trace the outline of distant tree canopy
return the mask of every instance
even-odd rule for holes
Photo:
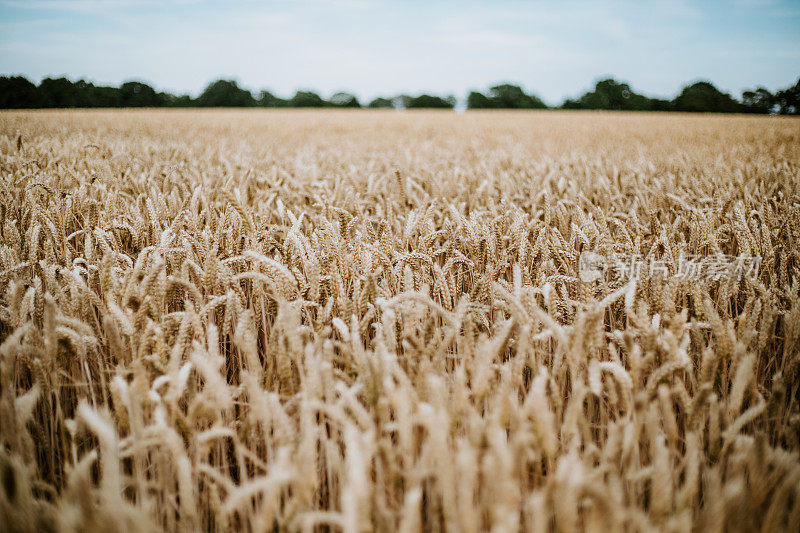
[[[796,115],[800,114],[800,78],[798,82],[793,86],[781,91],[776,94],[776,102],[779,108],[779,112],[782,114],[791,114]]]
[[[709,112],[730,113],[740,111],[741,107],[729,94],[719,91],[711,82],[702,81],[693,84],[684,88],[679,96],[674,99],[674,107],[676,111],[697,112]]]
[[[105,87],[97,87],[81,79],[74,83],[64,77],[56,79],[46,78],[41,82],[38,90],[42,107],[64,107],[68,108],[83,107],[107,107],[116,105],[113,88]]]
[[[390,108],[394,107],[391,99],[382,97],[377,97],[367,104],[369,108]]]
[[[547,107],[541,99],[536,96],[531,94],[527,94],[518,86],[507,84],[491,87],[488,99],[498,108],[515,109],[544,109]]]
[[[741,104],[743,112],[763,114],[769,113],[774,109],[776,102],[776,97],[765,88],[761,87],[754,90],[750,90],[742,92],[742,100]]]
[[[525,93],[518,85],[502,84],[490,88],[488,95],[485,95],[479,92],[470,92],[467,98],[467,107],[471,109],[543,109],[547,108],[546,104],[539,98],[534,95]]]
[[[488,109],[493,107],[492,103],[487,96],[479,92],[473,91],[468,94],[467,101],[467,109]]]
[[[142,107],[254,107],[361,108],[361,104],[355,95],[345,92],[337,92],[327,100],[315,92],[302,90],[286,100],[266,90],[259,91],[257,98],[248,90],[240,87],[236,81],[222,79],[211,82],[197,98],[157,91],[146,83],[134,80],[124,82],[120,87],[99,86],[84,80],[72,81],[64,77],[43,79],[38,86],[21,76],[0,76],[0,109],[19,108]],[[719,90],[707,80],[686,85],[674,100],[651,98],[637,93],[626,83],[609,78],[598,81],[592,90],[575,99],[566,99],[559,108],[566,109],[620,110],[631,111],[670,111],[768,114],[772,113],[800,115],[800,78],[794,85],[773,93],[762,87],[744,91],[739,100]],[[506,83],[491,87],[486,94],[472,90],[467,96],[466,103],[468,109],[544,109],[548,106],[536,95],[526,93],[520,86]],[[422,94],[417,96],[401,95],[393,97],[378,97],[369,102],[367,108],[430,108],[453,109],[456,103],[456,97]]]
[[[219,80],[210,84],[197,99],[197,105],[201,107],[249,107],[254,106],[256,102],[251,93],[248,91],[239,87],[236,81],[230,80]]]
[[[650,99],[633,91],[627,83],[621,83],[611,79],[605,79],[596,83],[594,91],[584,94],[578,101],[578,108],[585,109],[626,110],[636,111],[651,110],[651,104]]]
[[[673,103],[666,100],[650,98],[637,93],[626,83],[617,81],[613,79],[604,79],[596,83],[594,90],[586,93],[577,100],[567,99],[561,107],[565,109],[617,110],[632,111],[673,111]]]
[[[268,107],[272,108],[283,107],[287,107],[289,104],[287,100],[278,97],[274,95],[269,91],[265,90],[262,90],[257,101],[257,105],[261,107]]]
[[[423,94],[415,97],[405,95],[401,96],[403,108],[404,107],[408,109],[421,108],[432,108],[451,109],[455,106],[456,100],[454,96],[442,97]]]
[[[669,100],[654,98],[650,98],[650,110],[655,111],[673,111],[673,102]]]
[[[337,92],[330,98],[329,102],[332,106],[336,107],[351,108],[360,108],[361,105],[356,96],[346,92]]]
[[[295,95],[289,100],[289,107],[308,108],[325,107],[326,103],[317,93],[309,91],[297,91]]]
[[[33,108],[42,107],[41,96],[39,90],[35,85],[25,78],[20,76],[14,76],[10,77],[0,77],[0,108]]]
[[[730,95],[719,90],[711,82],[701,81],[685,86],[677,97],[671,101],[657,98],[651,98],[635,93],[628,84],[618,82],[612,79],[598,81],[594,91],[586,93],[577,100],[567,99],[561,106],[565,109],[597,109],[643,111],[679,111],[683,112],[754,113],[765,114],[769,113],[798,114],[800,106],[791,104],[793,94],[796,102],[800,87],[800,79],[796,85],[774,95],[762,87],[752,90],[747,90],[742,93],[742,98],[738,101]]]
[[[196,105],[194,100],[188,95],[175,95],[167,93],[158,93],[164,96],[164,107],[177,107],[184,108],[193,107]]]
[[[119,98],[121,107],[158,107],[164,105],[164,98],[156,92],[153,88],[146,84],[135,81],[122,83],[119,90]]]

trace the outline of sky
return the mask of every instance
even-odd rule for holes
[[[500,82],[514,82],[553,105],[591,89],[596,81],[608,76],[630,83],[633,89],[649,96],[674,97],[687,82],[705,79],[738,97],[744,89],[762,86],[774,91],[794,84],[800,76],[800,0],[692,1],[688,0],[642,1],[615,0],[600,2],[569,0],[560,2],[413,0],[270,1],[172,0],[0,0],[0,74],[20,74],[37,83],[44,77],[62,76],[113,85],[132,79],[143,80],[160,90],[197,95],[214,78],[234,79],[255,93],[264,88],[286,98],[299,89],[312,89],[327,97],[339,90],[349,91],[366,100],[383,95],[431,93],[464,98],[468,90],[483,90]]]

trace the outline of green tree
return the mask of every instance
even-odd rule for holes
[[[491,108],[495,107],[492,102],[487,96],[479,92],[473,91],[468,94],[467,101],[467,109],[484,109]]]
[[[355,95],[345,92],[337,92],[330,98],[329,102],[332,106],[336,107],[347,108],[362,108],[360,103]]]
[[[604,79],[596,83],[594,91],[584,94],[579,101],[580,108],[585,109],[612,110],[620,110],[641,111],[651,109],[651,103],[650,99],[633,91],[627,83],[620,83],[613,79]]]
[[[656,98],[652,98],[650,101],[650,110],[655,111],[673,111],[674,107],[672,102],[668,100]]]
[[[160,93],[161,98],[163,102],[163,105],[167,107],[184,108],[192,107],[196,106],[195,101],[188,95],[176,95],[168,93]]]
[[[455,104],[455,97],[449,96],[444,98],[427,94],[423,94],[416,97],[404,97],[404,107],[409,109],[416,108],[431,108],[452,109]]]
[[[369,108],[390,108],[394,107],[392,100],[387,98],[381,97],[377,97],[367,104]]]
[[[73,82],[64,77],[55,79],[46,78],[39,84],[40,106],[51,108],[76,108],[99,107],[117,107],[121,106],[120,95],[120,89],[115,87],[97,86],[84,80]]]
[[[96,86],[91,83],[79,81],[78,84],[83,94],[82,99],[84,103],[81,107],[121,107],[120,96],[120,88],[103,86]]]
[[[41,96],[41,101],[42,107],[55,108],[63,108],[86,107],[79,94],[79,90],[69,79],[63,78],[46,78],[39,84],[39,92]]]
[[[800,114],[800,78],[794,86],[778,92],[776,96],[776,101],[780,114],[785,114],[796,115]]]
[[[764,87],[760,87],[751,91],[744,91],[742,94],[742,111],[750,113],[769,114],[775,106],[776,97]]]
[[[287,100],[278,97],[274,95],[269,91],[263,89],[260,93],[257,103],[259,106],[264,107],[276,108],[279,107],[286,107],[288,104]]]
[[[13,76],[9,77],[3,76],[0,79],[0,108],[7,109],[33,108],[41,106],[41,99],[39,91],[35,85],[25,78],[20,76]]]
[[[526,94],[519,86],[508,84],[502,84],[490,88],[488,99],[492,102],[493,107],[507,109],[544,109],[547,107],[545,103],[535,95]]]
[[[289,106],[300,108],[313,108],[324,107],[326,103],[318,94],[310,91],[297,91],[295,95],[289,100]]]
[[[211,83],[196,100],[196,104],[201,107],[246,107],[255,105],[255,100],[250,92],[239,87],[236,81],[232,80],[218,80]]]
[[[706,81],[701,81],[688,86],[684,88],[679,96],[674,99],[674,106],[677,111],[696,112],[705,112],[732,113],[740,110],[740,105],[729,94],[721,92],[712,84]]]
[[[158,107],[164,105],[164,98],[162,94],[158,93],[151,87],[144,83],[136,81],[129,81],[122,84],[119,90],[119,99],[121,107]]]

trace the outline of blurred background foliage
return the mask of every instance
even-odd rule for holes
[[[345,92],[337,92],[327,99],[310,90],[299,90],[292,97],[285,99],[263,89],[256,96],[233,80],[222,79],[211,82],[198,97],[160,92],[142,81],[126,81],[120,87],[98,86],[84,80],[72,81],[66,78],[44,78],[38,86],[22,76],[0,76],[0,108],[173,107],[361,108],[362,104],[355,95]],[[609,78],[598,81],[592,90],[574,99],[568,99],[553,108],[597,110],[701,112],[778,114],[800,114],[800,79],[794,85],[773,93],[762,87],[744,91],[739,99],[721,91],[708,81],[700,81],[689,84],[672,100],[649,97],[635,92],[629,84]],[[490,87],[486,93],[471,91],[466,98],[465,107],[469,109],[545,109],[549,107],[535,94],[527,93],[518,85],[506,83]],[[452,109],[458,105],[457,97],[425,94],[414,96],[404,94],[392,97],[377,97],[362,107],[407,109],[422,108]]]

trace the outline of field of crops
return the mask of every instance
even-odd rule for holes
[[[264,530],[498,531],[800,530],[800,121],[792,118],[563,112],[125,111],[0,113],[0,528],[7,531]],[[631,271],[619,268],[620,257],[645,266]]]

